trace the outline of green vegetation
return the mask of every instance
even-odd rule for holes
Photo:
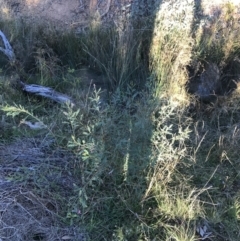
[[[240,239],[240,165],[239,152],[240,136],[239,132],[240,102],[238,86],[230,96],[221,96],[215,103],[203,104],[187,93],[188,66],[194,67],[207,62],[215,62],[225,74],[237,76],[239,72],[240,44],[240,30],[238,20],[234,18],[234,7],[229,3],[224,5],[222,13],[214,19],[209,28],[203,26],[193,27],[190,21],[187,29],[184,21],[170,25],[164,21],[166,16],[160,11],[139,25],[133,22],[124,32],[113,26],[104,27],[97,23],[92,24],[87,32],[77,36],[72,32],[61,33],[51,28],[43,29],[40,25],[33,28],[25,22],[1,21],[0,27],[11,42],[20,61],[20,72],[28,76],[25,82],[49,86],[74,97],[75,106],[55,104],[48,100],[25,95],[13,86],[16,70],[11,68],[2,54],[0,60],[3,65],[0,83],[0,102],[1,106],[0,141],[4,144],[29,137],[44,143],[50,137],[53,141],[47,148],[54,149],[62,148],[73,156],[73,163],[60,168],[41,165],[34,175],[27,168],[8,178],[31,190],[36,195],[52,198],[62,207],[56,213],[61,221],[67,226],[71,225],[84,227],[90,240],[166,240],[170,241],[221,240],[236,241]],[[82,65],[89,66],[92,72],[103,75],[106,90],[100,90],[95,86],[87,87],[76,73]],[[74,190],[63,192],[55,181],[47,178],[50,174],[64,178],[64,172],[72,174]],[[28,128],[23,121],[40,122],[44,123],[44,128],[37,131]],[[193,12],[194,6],[188,6],[187,11]],[[102,91],[108,92],[103,98]],[[183,19],[182,15],[177,15],[178,19]],[[27,182],[31,179],[31,185]]]

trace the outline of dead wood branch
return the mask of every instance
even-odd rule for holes
[[[22,90],[28,93],[48,98],[56,102],[61,103],[70,103],[73,107],[74,105],[74,104],[71,98],[68,96],[64,94],[58,92],[49,87],[45,87],[40,85],[33,84],[29,85],[24,83],[22,81],[20,82]]]
[[[56,102],[61,103],[70,103],[73,107],[74,105],[74,104],[70,97],[64,94],[62,94],[56,91],[51,88],[33,84],[29,85],[28,85],[21,81],[17,81],[23,91],[26,92],[36,95],[48,98]],[[21,72],[22,71],[17,68],[18,64],[16,62],[16,57],[12,48],[8,40],[2,31],[0,29],[0,35],[4,44],[5,49],[4,47],[0,47],[0,51],[2,51],[8,58],[11,64],[15,66],[17,72]]]
[[[3,32],[0,29],[0,35],[4,44],[4,47],[6,48],[0,47],[0,51],[2,51],[8,58],[11,64],[14,64],[16,59],[14,52],[9,42]]]

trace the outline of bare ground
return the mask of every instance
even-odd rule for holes
[[[14,16],[16,18],[22,18],[28,19],[31,23],[38,22],[50,22],[56,26],[65,29],[73,29],[80,32],[86,28],[93,18],[96,18],[103,23],[113,22],[117,24],[117,20],[135,15],[147,15],[154,6],[155,0],[90,0],[73,0],[69,1],[59,0],[0,0],[1,5],[0,9],[3,15],[7,18]]]

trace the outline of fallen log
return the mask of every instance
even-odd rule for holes
[[[2,51],[8,58],[11,64],[14,64],[16,59],[14,52],[9,42],[3,32],[0,29],[0,35],[4,44],[4,46],[5,48],[0,47],[0,51]]]
[[[72,105],[70,106],[74,106],[74,103],[70,97],[64,94],[58,92],[52,89],[52,88],[34,84],[25,84],[24,82],[20,81],[19,82],[20,86],[23,91],[32,94],[48,98],[54,101],[62,104],[63,103],[68,103]]]
[[[16,86],[20,87],[21,90],[28,93],[48,98],[58,103],[69,103],[73,106],[75,105],[70,97],[64,94],[58,92],[49,87],[41,86],[42,85],[31,84],[29,85],[20,80],[17,80]],[[16,57],[12,47],[11,46],[8,40],[2,31],[0,29],[0,36],[2,39],[5,48],[1,47],[0,46],[0,51],[4,53],[8,58],[11,65],[15,67],[17,71],[17,68]],[[17,78],[20,79],[20,78],[21,77]]]

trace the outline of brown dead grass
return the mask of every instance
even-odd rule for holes
[[[78,228],[61,228],[58,222],[57,214],[59,207],[57,203],[53,199],[39,196],[21,187],[21,185],[15,185],[10,182],[0,183],[1,190],[0,199],[0,209],[1,213],[0,224],[0,240],[5,241],[9,240],[14,241],[26,241],[41,240],[45,241],[64,240],[77,240],[81,241],[86,240],[84,233],[80,233]]]
[[[35,138],[22,138],[8,144],[1,145],[0,150],[0,160],[1,164],[0,181],[0,211],[1,215],[0,220],[0,241],[6,241],[10,240],[15,241],[26,241],[43,240],[47,241],[60,240],[86,240],[86,234],[81,231],[79,227],[65,227],[58,217],[63,214],[61,205],[61,197],[68,196],[73,190],[73,184],[76,180],[67,172],[63,171],[64,167],[70,163],[70,154],[63,150],[54,150],[48,146],[51,144],[45,139],[45,141]],[[61,173],[59,176],[59,169]],[[56,192],[56,186],[58,191]]]

